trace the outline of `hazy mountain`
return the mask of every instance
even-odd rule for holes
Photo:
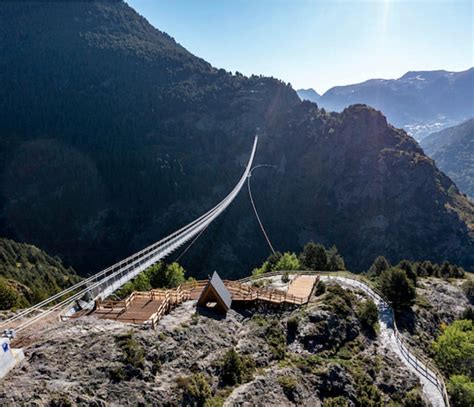
[[[323,94],[317,102],[319,106],[331,111],[341,111],[351,104],[362,103],[372,106],[382,111],[391,123],[406,130],[416,138],[420,139],[432,132],[461,122],[471,117],[474,110],[474,67],[463,72],[433,71],[417,71],[409,72],[398,79],[373,79],[357,84],[333,87]]]
[[[243,171],[257,126],[262,130],[256,163],[276,164],[278,169],[258,169],[251,178],[256,202],[274,245],[281,250],[298,249],[310,239],[337,246],[352,269],[365,268],[380,253],[395,261],[401,258],[451,260],[470,268],[474,267],[474,252],[472,230],[474,210],[448,177],[438,170],[410,136],[388,125],[382,113],[358,104],[339,113],[327,113],[308,102],[301,102],[292,88],[273,78],[234,76],[192,55],[166,34],[154,28],[121,0],[110,2],[9,2],[0,4],[0,180],[0,226],[8,237],[33,243],[61,257],[83,273],[95,271],[160,238],[209,209],[231,189]],[[212,225],[182,260],[195,273],[206,275],[215,268],[225,275],[247,273],[267,256],[268,251],[244,191],[226,213]]]
[[[321,96],[314,89],[310,88],[308,89],[301,89],[297,90],[297,93],[301,100],[306,100],[317,103],[319,100]]]
[[[462,123],[462,124],[448,128],[430,135],[420,142],[425,152],[433,158],[440,169],[446,173],[456,183],[460,190],[468,195],[474,200],[474,118]]]

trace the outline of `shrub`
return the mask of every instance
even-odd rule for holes
[[[296,270],[300,269],[300,263],[295,253],[285,252],[283,255],[274,266],[274,270]]]
[[[472,306],[468,306],[463,312],[461,318],[461,319],[466,320],[474,321],[474,307]]]
[[[178,386],[183,389],[183,401],[185,404],[189,404],[197,406],[204,406],[206,402],[212,395],[212,390],[205,375],[201,373],[197,373],[189,377],[181,378],[178,379]]]
[[[120,382],[124,380],[126,376],[124,370],[122,366],[121,366],[119,367],[118,367],[109,371],[109,375],[110,377],[113,382]]]
[[[289,274],[287,271],[282,274],[281,279],[283,283],[288,283],[290,280]]]
[[[474,280],[470,279],[463,283],[462,287],[465,294],[468,300],[471,304],[474,304]]]
[[[324,398],[322,406],[325,407],[347,407],[349,406],[349,402],[346,398],[342,396],[326,398]]]
[[[292,333],[294,334],[297,331],[299,323],[299,317],[297,316],[293,316],[287,319],[287,330]]]
[[[408,278],[405,271],[397,268],[391,268],[383,272],[379,277],[380,287],[385,296],[396,310],[411,306],[416,296],[416,291],[412,280]]]
[[[255,367],[254,361],[249,358],[244,358],[237,353],[234,349],[230,349],[225,355],[222,364],[221,372],[220,376],[222,384],[227,385],[233,386],[242,383],[251,379],[253,371]]]
[[[278,250],[277,252],[273,253],[268,257],[266,262],[268,263],[270,269],[274,269],[275,266],[278,262],[281,259],[282,255]]]
[[[367,300],[360,304],[357,315],[360,322],[361,322],[362,326],[373,331],[374,331],[378,320],[378,309],[375,303],[371,300]]]
[[[470,407],[474,406],[474,382],[468,377],[464,375],[452,375],[448,383],[448,390],[452,403],[453,407]]]
[[[435,353],[435,359],[440,367],[449,375],[458,374],[462,374],[470,377],[474,377],[474,366],[473,362],[474,348],[474,329],[473,322],[468,320],[458,320],[453,322],[450,326],[443,328],[443,332],[436,340],[433,345]]]
[[[131,332],[120,336],[116,339],[119,347],[122,351],[124,355],[123,362],[132,366],[136,368],[143,368],[144,359],[145,351],[143,347],[133,336]]]
[[[268,325],[266,332],[265,340],[269,345],[274,357],[278,360],[285,359],[287,346],[286,336],[282,328],[277,320],[271,320]]]
[[[316,286],[315,295],[318,296],[319,296],[325,293],[326,289],[326,285],[321,279]]]
[[[402,405],[406,407],[423,407],[426,405],[420,392],[418,389],[411,389],[405,396],[403,400]]]
[[[294,394],[297,389],[297,380],[292,376],[279,376],[277,380],[278,380],[279,385],[282,387],[283,391],[287,397],[291,400],[295,399],[294,398]]]
[[[389,263],[383,256],[378,256],[374,261],[372,265],[369,269],[369,274],[376,276],[380,276],[382,273],[390,268],[390,264]]]

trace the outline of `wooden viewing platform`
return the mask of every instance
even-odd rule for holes
[[[198,300],[209,280],[200,280],[183,284],[175,289],[156,289],[146,292],[134,292],[124,300],[118,301],[106,300],[97,302],[94,310],[86,313],[80,311],[72,317],[76,318],[85,315],[92,315],[101,319],[108,319],[126,323],[155,325],[171,308],[189,300]],[[298,275],[291,282],[287,291],[280,290],[263,287],[256,287],[242,283],[238,281],[224,280],[224,285],[231,294],[232,302],[240,303],[253,302],[263,302],[277,304],[291,304],[302,305],[308,302],[315,286],[319,280],[319,276],[309,275]]]

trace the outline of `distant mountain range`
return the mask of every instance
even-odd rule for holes
[[[255,163],[275,164],[276,169],[263,168],[253,174],[252,183],[258,210],[274,246],[281,250],[299,250],[309,240],[337,246],[351,270],[365,270],[379,254],[394,262],[403,258],[441,261],[446,259],[474,270],[474,206],[464,197],[410,136],[388,124],[382,113],[364,105],[354,105],[338,113],[329,113],[309,102],[302,102],[290,85],[270,77],[235,75],[213,66],[187,51],[168,35],[153,27],[122,0],[110,1],[0,2],[0,228],[8,238],[32,243],[51,254],[58,255],[82,274],[92,273],[161,238],[205,212],[230,191],[242,173],[257,127],[261,132]],[[245,275],[268,256],[268,249],[245,193],[241,193],[225,214],[212,224],[180,261],[198,277],[217,269],[224,276]]]
[[[321,97],[321,95],[317,93],[314,89],[310,88],[308,89],[301,89],[297,90],[297,93],[301,100],[307,100],[316,103],[318,103]]]
[[[434,159],[439,168],[449,176],[457,185],[461,192],[466,193],[474,202],[474,118],[459,125],[448,128],[430,135],[425,138],[421,141],[421,145],[426,153]]]
[[[372,79],[362,83],[344,86],[337,86],[330,89],[316,100],[311,95],[311,89],[297,92],[302,100],[310,100],[330,111],[341,111],[346,107],[352,104],[361,103],[366,104],[382,111],[393,125],[404,129],[419,140],[433,132],[459,123],[470,118],[474,111],[474,67],[462,72],[450,72],[442,70],[434,71],[418,71],[408,72],[399,79]]]

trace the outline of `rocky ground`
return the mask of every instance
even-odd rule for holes
[[[417,377],[406,371],[397,357],[379,343],[376,332],[362,326],[358,316],[358,307],[365,299],[361,293],[353,293],[335,286],[329,286],[326,292],[314,297],[307,306],[290,309],[279,309],[264,307],[230,312],[225,320],[209,314],[195,313],[195,303],[189,302],[177,308],[162,320],[155,331],[109,321],[99,321],[90,317],[51,326],[38,334],[33,343],[25,349],[26,362],[0,382],[0,404],[5,405],[30,405],[45,406],[88,405],[93,406],[144,405],[169,406],[182,405],[233,406],[246,405],[365,406],[385,404],[398,405],[425,405]],[[230,384],[226,378],[225,358],[230,349],[235,349],[242,363],[236,365],[244,372],[236,383]]]
[[[442,326],[451,324],[455,319],[459,319],[469,305],[469,301],[463,291],[462,285],[469,279],[472,278],[472,274],[467,274],[465,279],[444,279],[432,277],[424,278],[419,278],[417,284],[417,298],[416,302],[412,308],[412,312],[405,312],[397,316],[397,320],[398,326],[410,343],[412,345],[429,357],[433,356],[433,352],[431,344],[433,340],[441,333]]]

